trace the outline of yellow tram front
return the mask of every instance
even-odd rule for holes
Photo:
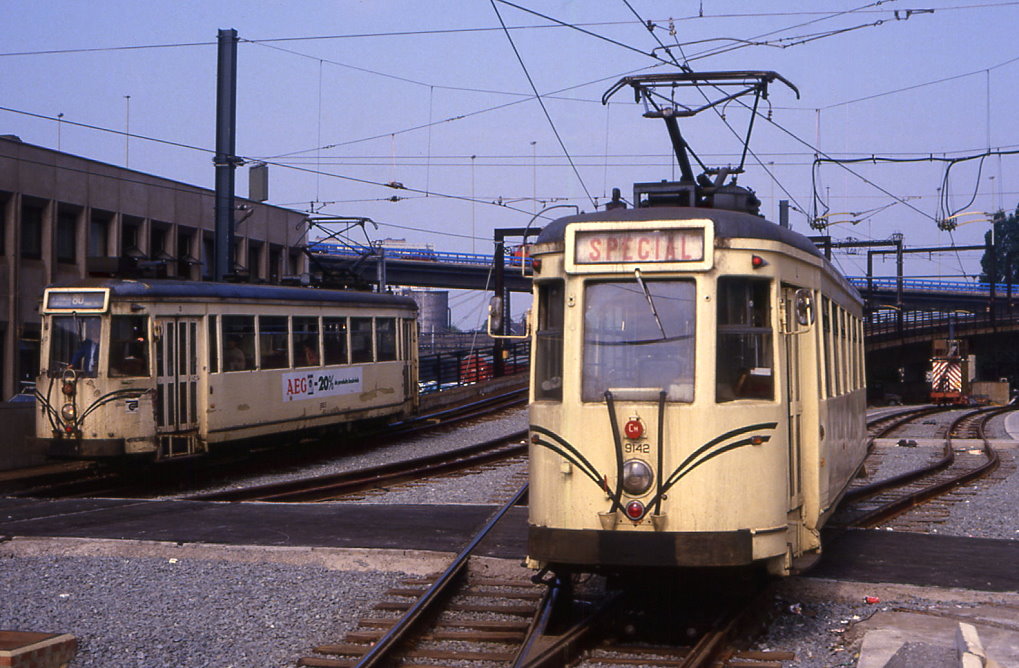
[[[816,368],[801,366],[818,357],[813,338],[796,331],[795,314],[808,315],[821,261],[805,239],[790,247],[793,234],[758,217],[738,212],[685,209],[641,209],[574,216],[551,223],[534,246],[536,307],[532,372],[529,549],[532,565],[585,570],[643,567],[735,566],[771,561],[781,571],[797,548],[797,524],[814,540],[813,530],[802,527],[805,513],[817,518],[818,499],[804,493],[800,431],[805,421],[817,423],[817,405],[801,397],[816,392]]]
[[[36,437],[47,444],[48,455],[59,457],[98,457],[117,456],[151,450],[154,431],[153,401],[155,390],[151,372],[150,317],[137,313],[131,304],[111,301],[111,289],[103,287],[54,287],[45,290],[42,303],[42,366],[36,385],[38,413],[36,424]]]

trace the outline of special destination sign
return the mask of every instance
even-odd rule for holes
[[[282,397],[284,401],[288,401],[341,395],[362,392],[362,367],[353,367],[340,369],[313,369],[282,374]]]
[[[574,259],[577,264],[606,264],[688,262],[696,262],[704,259],[704,232],[702,228],[680,228],[676,229],[589,231],[577,231],[575,238],[575,254]]]

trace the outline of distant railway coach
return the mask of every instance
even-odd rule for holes
[[[42,303],[42,370],[36,384],[37,405],[36,436],[47,444],[50,456],[99,459],[142,455],[159,460],[204,454],[217,444],[266,440],[283,441],[305,434],[344,430],[359,422],[410,415],[418,406],[416,308],[412,299],[387,295],[290,287],[165,281],[106,280],[46,289]]]

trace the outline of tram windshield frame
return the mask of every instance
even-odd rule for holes
[[[662,391],[666,392],[666,402],[693,402],[696,360],[696,283],[692,278],[639,279],[632,277],[585,282],[582,382],[581,386],[582,400],[586,402],[603,402],[606,391],[623,400],[657,401]]]

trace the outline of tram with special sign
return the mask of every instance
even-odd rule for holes
[[[397,419],[413,414],[418,402],[416,306],[412,299],[390,295],[295,287],[159,280],[104,279],[45,289],[42,302],[42,369],[36,383],[36,434],[52,457],[98,459],[145,457],[161,461],[206,454],[210,448],[229,443],[271,441],[346,431],[359,423]]]
[[[790,573],[800,558],[821,551],[820,531],[864,461],[867,451],[862,302],[858,293],[805,236],[762,218],[754,193],[729,181],[726,168],[694,179],[686,163],[682,181],[636,184],[629,208],[619,199],[607,210],[558,218],[544,228],[530,249],[534,279],[531,364],[528,559],[531,566],[567,575],[581,571],[614,574],[655,573],[659,570],[757,566],[776,575]]]

